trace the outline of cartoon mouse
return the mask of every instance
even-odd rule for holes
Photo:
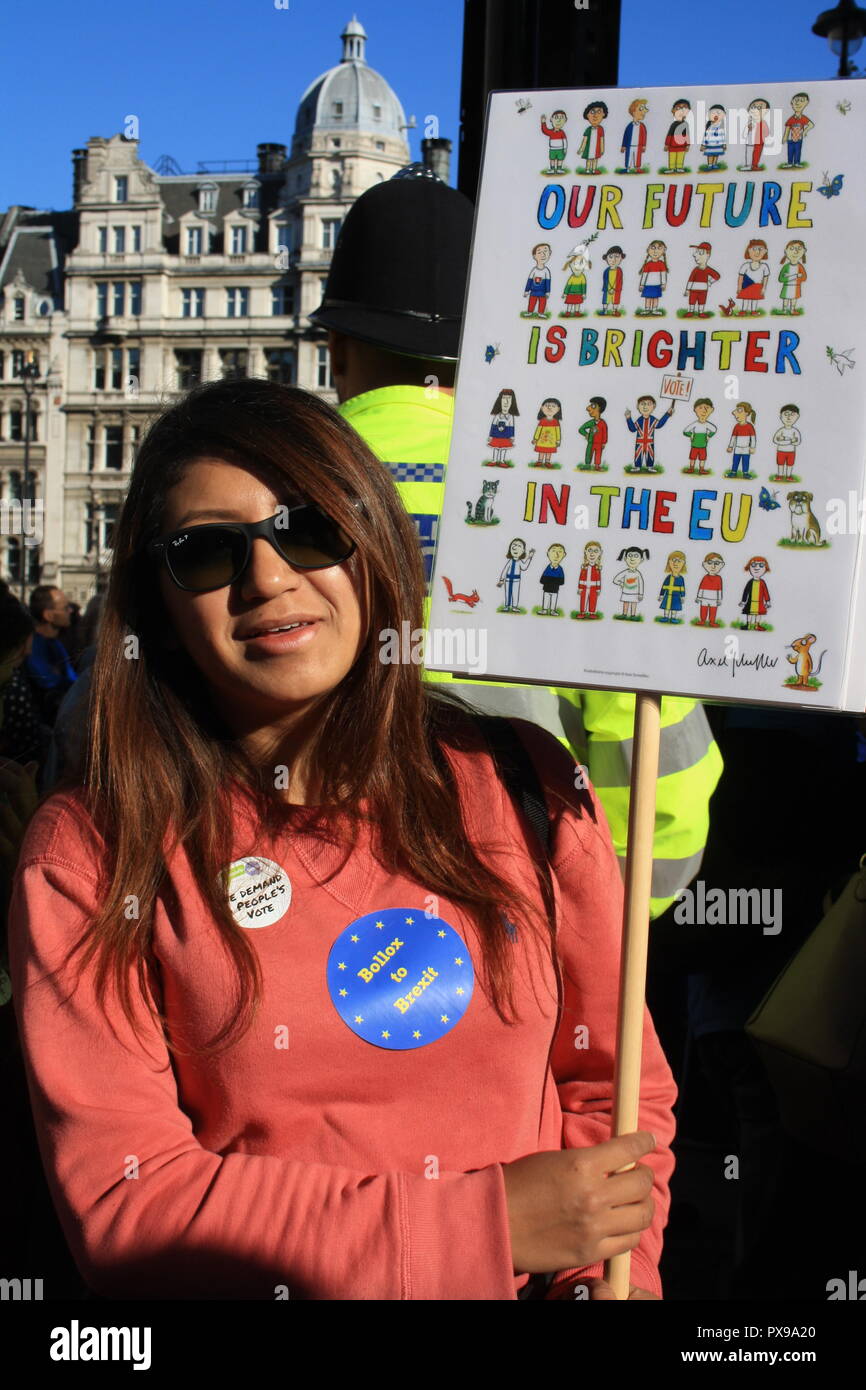
[[[812,676],[817,676],[820,672],[826,650],[822,653],[817,667],[814,667],[810,649],[816,640],[816,634],[808,633],[788,644],[797,655],[786,657],[787,661],[795,666],[798,680],[788,688],[797,689],[810,689],[809,681]]]

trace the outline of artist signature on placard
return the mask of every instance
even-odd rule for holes
[[[710,655],[704,646],[698,654],[696,663],[699,667],[708,666],[721,668],[727,666],[733,679],[739,667],[752,667],[757,671],[774,668],[779,663],[779,657],[773,658],[763,653],[758,653],[753,656],[739,654],[730,659],[726,654],[718,656]]]

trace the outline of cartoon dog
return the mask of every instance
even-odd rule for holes
[[[788,494],[788,503],[791,515],[791,540],[798,543],[818,545],[822,543],[820,526],[811,509],[813,493],[804,491],[793,491]]]
[[[811,689],[809,682],[812,676],[817,676],[820,672],[826,650],[822,653],[817,667],[814,666],[810,650],[816,639],[816,634],[808,633],[788,644],[797,655],[787,657],[787,661],[795,666],[797,681],[790,686],[791,689]]]

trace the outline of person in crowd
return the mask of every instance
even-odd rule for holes
[[[548,882],[469,706],[422,680],[416,663],[380,660],[381,633],[422,625],[424,574],[413,528],[387,471],[324,400],[295,388],[249,378],[200,386],[156,420],[137,455],[118,525],[92,683],[91,747],[84,782],[62,786],[38,806],[21,845],[9,916],[11,977],[39,1143],[59,1216],[80,1273],[93,1292],[117,1298],[299,1298],[328,1300],[517,1299],[534,1275],[548,1276],[547,1297],[610,1298],[603,1260],[630,1250],[632,1300],[659,1299],[658,1269],[672,1161],[674,1083],[645,1009],[639,1131],[610,1139],[622,885],[604,814],[592,787],[575,788],[573,759],[552,735],[519,718],[510,724],[538,771],[553,829]]]
[[[69,627],[71,619],[71,604],[62,590],[50,585],[40,585],[32,591],[29,603],[30,612],[35,624],[32,648],[26,660],[26,671],[40,699],[42,722],[52,725],[60,702],[77,677],[66,649],[59,639],[60,633]]]
[[[77,678],[60,703],[51,736],[44,775],[44,788],[52,787],[65,772],[76,770],[83,775],[89,724],[89,702],[92,668],[96,652],[96,642],[104,595],[98,593],[88,601],[81,623],[81,650],[76,662]]]
[[[429,583],[440,515],[454,406],[454,383],[471,244],[473,209],[469,200],[416,164],[360,195],[344,219],[319,308],[309,318],[327,330],[332,373],[342,415],[386,465],[418,532]],[[470,680],[425,671],[425,680],[447,685],[479,709],[526,718],[552,732],[588,770],[606,812],[622,871],[625,866],[634,703],[634,695]],[[657,785],[657,808],[651,912],[660,914],[698,872],[707,831],[710,799],[721,772],[721,758],[700,703],[670,696],[662,701],[661,772]]]

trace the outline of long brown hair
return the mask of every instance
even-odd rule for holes
[[[164,1016],[148,997],[155,902],[173,849],[182,843],[199,889],[237,970],[237,993],[224,1024],[200,1054],[220,1050],[251,1025],[260,1002],[261,976],[256,954],[231,912],[220,873],[232,857],[232,781],[250,793],[260,829],[283,833],[296,815],[275,790],[273,769],[258,766],[224,726],[210,701],[206,683],[185,651],[167,651],[161,639],[168,619],[153,564],[141,551],[161,533],[166,497],[191,462],[202,455],[256,469],[271,482],[277,495],[288,492],[319,504],[357,544],[346,566],[366,598],[367,631],[353,668],[321,704],[309,760],[321,777],[321,809],[310,814],[304,831],[333,834],[334,816],[356,831],[363,799],[377,832],[381,860],[473,912],[483,943],[481,982],[503,1022],[514,1009],[508,937],[501,914],[528,927],[538,950],[549,950],[558,971],[552,892],[539,875],[545,913],[519,886],[492,870],[466,833],[457,782],[449,760],[436,757],[436,743],[453,750],[476,745],[464,702],[428,688],[413,661],[385,664],[379,658],[379,632],[422,628],[425,583],[418,537],[387,469],[328,404],[303,390],[252,378],[199,386],[155,420],[139,450],[114,538],[113,559],[92,675],[90,736],[84,769],[72,769],[52,791],[75,786],[108,850],[100,909],[71,953],[86,946],[80,969],[98,952],[94,983],[101,1004],[110,978],[134,1028],[130,984],[134,974],[149,1010],[165,1024]],[[165,1039],[172,1051],[182,1052],[177,1039]],[[130,895],[135,895],[136,915],[129,917]]]

